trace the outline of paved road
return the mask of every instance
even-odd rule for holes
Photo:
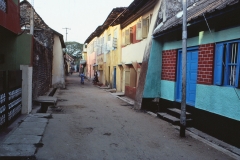
[[[172,125],[164,121],[143,112],[134,110],[124,102],[105,91],[94,86],[89,82],[85,81],[84,85],[80,85],[80,77],[75,73],[67,78],[67,88],[63,90],[57,90],[54,96],[61,100],[57,104],[57,108],[49,109],[53,114],[53,118],[50,119],[42,139],[43,147],[39,148],[36,154],[37,160],[204,160],[227,160],[232,158],[187,135],[186,138],[179,138],[179,132]]]

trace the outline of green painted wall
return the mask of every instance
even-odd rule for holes
[[[161,43],[153,39],[150,54],[148,66],[148,72],[147,70],[146,80],[143,93],[143,98],[153,98],[160,97],[161,88],[160,84],[161,80],[162,60],[162,47]]]
[[[27,34],[23,34],[19,36],[12,33],[5,29],[0,27],[0,50],[0,54],[3,54],[4,56],[4,63],[2,64],[0,64],[0,70],[16,70],[20,69],[20,65],[22,64],[26,65],[30,65],[31,56],[32,36]]]
[[[20,67],[20,65],[31,65],[32,53],[31,55],[32,51],[32,48],[33,44],[32,35],[27,34],[23,34],[17,38],[17,49],[16,56],[17,58],[16,63],[16,67]]]
[[[18,1],[20,0],[13,0],[13,2],[17,5],[18,5]]]

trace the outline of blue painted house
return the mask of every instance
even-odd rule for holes
[[[188,36],[187,45],[187,74],[186,95],[187,111],[192,114],[193,123],[193,127],[201,130],[219,139],[236,146],[240,148],[240,67],[240,19],[238,15],[240,15],[240,4],[239,0],[189,0],[188,4],[187,23]],[[163,0],[158,14],[159,14],[155,30],[154,29],[153,37],[145,83],[143,92],[142,109],[149,109],[149,102],[156,98],[160,99],[158,107],[150,109],[157,111],[161,110],[163,111],[169,108],[180,108],[182,83],[181,81],[182,71],[181,67],[182,63],[181,59],[182,53],[182,6],[180,2],[172,0]]]

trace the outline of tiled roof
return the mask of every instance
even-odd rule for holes
[[[126,9],[126,7],[120,7],[116,8],[112,9],[112,10],[108,16],[103,24],[97,27],[95,31],[88,37],[84,43],[88,43],[95,37],[96,37],[100,36],[107,27]]]
[[[187,14],[187,22],[189,22],[200,17],[201,17],[206,14],[215,12],[217,10],[221,10],[225,8],[234,4],[239,3],[239,0],[199,0],[199,1],[188,7]],[[180,13],[177,15],[181,15],[181,16],[178,16],[176,15],[167,20],[163,23],[159,24],[155,29],[153,35],[157,35],[158,34],[174,27],[182,24],[182,16],[180,11]]]

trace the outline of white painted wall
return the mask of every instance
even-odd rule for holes
[[[53,60],[52,77],[52,85],[55,89],[55,87],[65,88],[65,81],[64,68],[64,64],[63,53],[61,43],[59,36],[55,35],[54,34],[54,38],[53,55]]]
[[[20,69],[22,70],[22,109],[21,113],[24,114],[29,114],[32,110],[32,76],[33,68],[28,66],[29,65],[20,65]]]
[[[128,45],[122,48],[122,63],[128,64],[134,62],[142,63],[144,52],[146,45],[146,39],[143,39],[143,40],[137,43]]]

